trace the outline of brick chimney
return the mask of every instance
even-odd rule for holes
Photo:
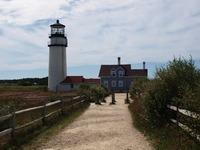
[[[143,69],[145,69],[145,62],[143,62]]]
[[[122,58],[118,57],[118,65],[121,65],[121,59]]]

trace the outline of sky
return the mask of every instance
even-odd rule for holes
[[[146,68],[149,69],[149,76],[152,78],[156,67],[166,63],[176,57],[183,57],[187,59],[191,57],[195,62],[196,66],[200,68],[200,0],[105,0],[14,0],[0,0],[0,79],[11,79],[31,77],[44,77],[48,76],[48,61],[49,49],[47,45],[49,40],[48,36],[50,32],[50,25],[55,23],[58,18],[66,27],[66,31],[68,40],[67,55],[67,75],[82,75],[86,77],[98,77],[100,66],[102,64],[117,64],[117,57],[121,57],[121,63],[126,64],[132,64],[132,68],[142,68],[142,61],[146,62]]]

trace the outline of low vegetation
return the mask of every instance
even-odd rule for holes
[[[105,97],[109,95],[110,94],[110,90],[104,85],[100,84],[102,85],[98,85],[92,86],[86,83],[82,83],[84,84],[81,84],[78,91],[77,92],[81,95],[85,95],[87,100],[91,102],[95,102],[96,104],[100,104],[101,101],[105,102],[103,101],[105,101]]]
[[[28,108],[41,105],[45,103],[53,101],[63,96],[74,96],[77,94],[74,92],[61,92],[63,91],[57,92],[52,92],[48,91],[46,86],[0,86],[0,115],[4,115],[7,114],[13,110],[13,106],[17,110]]]
[[[151,80],[141,80],[139,79],[132,84],[130,91],[132,98],[133,96],[134,101],[129,107],[133,115],[134,123],[140,130],[154,140],[155,145],[156,149],[200,149],[199,143],[194,140],[186,133],[181,130],[174,124],[170,123],[170,119],[172,116],[167,106],[168,105],[173,105],[178,107],[184,109],[200,114],[200,70],[196,68],[192,59],[188,60],[181,58],[174,58],[174,60],[169,62],[167,66],[165,67],[158,68],[155,74],[155,78]],[[200,123],[199,118],[195,120],[188,117],[180,117],[181,120],[192,128],[196,133],[200,134]]]
[[[13,86],[4,85],[0,87],[0,106],[1,104],[0,112],[0,116],[8,114],[12,112],[15,107],[15,111],[36,106],[39,106],[44,104],[50,102],[60,99],[64,96],[74,96],[78,94],[81,95],[85,95],[88,101],[93,102],[99,103],[104,100],[105,96],[109,94],[108,88],[102,85],[91,86],[87,84],[81,84],[80,90],[73,92],[50,92],[46,90],[47,86],[23,86],[11,85]],[[77,110],[74,110],[63,117],[54,117],[58,119],[54,119],[45,126],[42,126],[40,123],[33,126],[28,127],[26,131],[23,131],[17,134],[22,136],[18,136],[17,140],[7,145],[7,149],[20,149],[23,147],[26,149],[34,149],[41,143],[53,136],[57,132],[58,132],[68,124],[73,121],[75,117],[76,117],[87,108],[88,105],[84,106],[84,107]],[[7,128],[9,124],[9,120],[6,124],[1,122],[0,127],[1,131]],[[9,136],[2,141],[0,139],[0,145],[5,145],[8,138],[9,140]],[[25,142],[29,144],[27,146],[22,146]],[[27,136],[23,136],[26,132]],[[57,120],[59,120],[58,122],[57,124]],[[32,139],[34,140],[29,140]]]
[[[43,77],[45,78],[30,78],[16,79],[4,80],[0,80],[0,85],[5,86],[12,86],[10,85],[14,86],[13,85],[21,86],[25,86],[40,85],[47,85],[48,83],[48,77]]]
[[[50,120],[47,122],[49,123],[44,126],[38,126],[32,127],[27,130],[28,132],[29,133],[25,135],[27,136],[19,136],[13,143],[12,141],[3,147],[6,149],[13,150],[23,149],[24,150],[31,150],[39,148],[41,145],[43,143],[54,137],[55,135],[59,133],[71,123],[87,109],[89,105],[89,103],[87,103],[81,107],[74,109],[63,116],[57,117]]]
[[[74,92],[66,92],[62,91],[58,92],[53,92],[47,91],[45,86],[5,86],[2,88],[0,88],[0,116],[7,115],[5,114],[9,114],[13,111],[14,107],[16,111],[19,110],[36,106],[40,106],[44,104],[45,103],[51,102],[62,98],[63,97],[73,97],[78,94]],[[66,120],[66,122],[70,122],[70,118],[72,117],[67,115],[68,116],[60,117],[56,116],[54,120],[46,125],[46,126],[42,127],[42,122],[38,122],[38,123],[30,126],[23,130],[19,130],[17,134],[22,136],[18,136],[17,141],[8,145],[9,149],[11,145],[16,145],[10,149],[19,149],[20,145],[27,142],[31,142],[29,140],[33,138],[35,135],[40,134],[44,131],[47,130],[58,120],[62,122],[62,119]],[[25,119],[34,119],[35,116],[39,113],[39,117],[41,112],[37,112],[36,112],[34,117],[34,115],[31,116],[32,113],[28,113],[23,115],[18,115],[18,122],[16,123],[21,124]],[[2,131],[8,128],[10,123],[9,120],[5,120],[7,121],[0,122],[0,131]],[[2,145],[5,145],[11,137],[6,135],[6,136],[2,138],[1,136],[0,141],[0,150]],[[75,111],[73,111],[69,114],[73,116],[74,112]],[[16,146],[18,148],[13,148]],[[26,135],[26,134],[29,136],[23,136]],[[29,116],[30,118],[27,117]],[[21,119],[19,118],[22,117]]]

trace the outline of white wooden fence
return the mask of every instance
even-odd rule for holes
[[[200,119],[200,115],[196,113],[189,111],[190,110],[181,109],[175,106],[172,106],[168,105],[167,107],[172,110],[176,112],[177,116],[179,112],[180,113],[183,115],[190,117],[194,119],[198,119],[198,120]],[[175,119],[171,119],[173,118],[169,119],[172,120],[170,121],[176,124],[181,128],[187,132],[192,136],[195,137],[199,142],[200,140],[200,135],[196,133],[190,128],[179,121],[178,117]]]
[[[61,112],[61,114],[64,114],[64,111],[72,109],[77,106],[80,105],[82,105],[85,101],[84,96],[78,96],[70,99],[63,100],[59,100],[45,104],[41,106],[35,107],[30,108],[17,111],[14,110],[12,113],[4,116],[0,116],[0,123],[6,120],[10,120],[10,127],[2,131],[0,131],[0,138],[8,134],[11,134],[11,136],[13,139],[15,135],[15,131],[29,126],[36,123],[37,122],[41,121],[44,123],[46,123],[46,118],[56,113]],[[16,125],[16,115],[23,114],[30,112],[32,111],[41,111],[41,115],[40,117],[33,120],[29,122],[27,122],[21,125]],[[55,105],[59,105],[60,104],[59,108],[55,110],[50,111],[52,112],[46,112],[47,108]]]

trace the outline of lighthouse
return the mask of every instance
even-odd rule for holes
[[[65,79],[66,75],[66,48],[68,45],[67,38],[65,34],[65,25],[64,25],[58,22],[60,21],[58,19],[55,24],[50,25],[51,29],[51,32],[49,36],[50,40],[49,44],[48,42],[49,52],[49,68],[48,85],[48,89],[51,91],[57,91],[59,87],[59,83],[63,81]]]

